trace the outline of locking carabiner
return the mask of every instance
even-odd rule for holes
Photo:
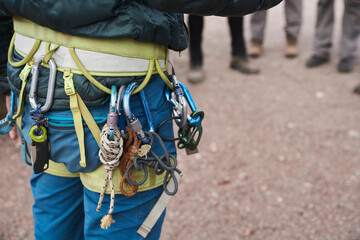
[[[1,135],[9,133],[14,126],[15,125],[15,121],[12,118],[15,112],[16,104],[15,105],[16,98],[13,92],[11,92],[10,103],[10,107],[9,111],[5,117],[4,119],[0,120],[0,133]]]
[[[116,110],[118,114],[118,126],[120,130],[121,135],[123,138],[127,138],[126,135],[126,127],[123,105],[122,106],[124,96],[126,89],[126,85],[123,85],[119,88],[118,93],[116,105]]]
[[[165,92],[165,96],[168,102],[172,105],[173,109],[172,113],[176,123],[179,128],[182,128],[186,126],[187,122],[188,113],[187,112],[187,106],[184,95],[184,92],[181,87],[175,75],[172,75],[170,78],[172,81],[174,87],[174,91],[170,92],[170,88],[166,88]]]
[[[126,118],[127,124],[131,130],[137,133],[140,139],[144,142],[149,142],[142,129],[142,125],[139,119],[131,112],[130,107],[130,98],[132,94],[132,92],[136,89],[139,84],[135,82],[128,84],[123,97],[123,107]]]
[[[51,57],[49,61],[50,71],[49,80],[48,85],[46,101],[44,105],[40,107],[40,112],[45,113],[43,112],[47,112],[50,108],[52,104],[53,100],[55,87],[56,73],[56,64],[55,62]],[[43,55],[37,58],[34,63],[31,71],[32,73],[32,80],[29,95],[29,100],[30,104],[33,109],[37,109],[36,108],[38,104],[36,100],[37,90],[38,84],[39,68],[42,61],[45,56]]]

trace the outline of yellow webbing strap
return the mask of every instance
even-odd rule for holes
[[[89,74],[89,73],[84,67],[76,55],[75,50],[74,48],[69,48],[69,51],[75,63],[79,69],[90,82],[94,85],[101,90],[106,93],[111,94],[111,90],[108,88],[104,86],[100,83],[94,78]]]
[[[103,186],[103,180],[106,173],[105,168],[101,164],[98,168],[91,172],[80,172],[80,177],[83,184],[86,188],[92,191],[96,192],[101,193]],[[156,175],[154,170],[146,166],[148,174],[148,178],[143,184],[138,187],[138,192],[146,191],[162,185],[165,177],[165,172],[160,175]],[[113,171],[113,176],[114,190],[116,194],[121,194],[119,187],[122,176],[119,170],[115,170],[117,171]],[[139,182],[144,179],[144,171],[136,171],[134,168],[133,175],[136,181]],[[107,184],[105,193],[110,195],[111,191],[110,184]],[[125,190],[129,190],[126,187]]]
[[[33,62],[33,59],[28,62],[27,62],[25,66],[21,72],[19,76],[22,81],[21,90],[19,96],[19,101],[17,109],[18,109],[16,115],[13,116],[13,119],[15,119],[22,115],[24,110],[24,102],[26,85],[28,80],[28,76],[30,72],[34,61]]]
[[[91,38],[68,35],[36,24],[24,18],[15,15],[13,18],[15,32],[17,32],[25,36],[49,42],[58,44],[62,46],[77,48],[90,51],[106,53],[120,56],[147,59],[165,59],[167,52],[167,46],[153,43],[151,42],[141,42],[137,40],[129,38],[113,38],[109,39],[99,38]]]
[[[158,60],[155,60],[156,69],[161,77],[165,83],[170,89],[170,90],[174,90],[174,87],[170,81],[164,73],[161,68],[160,64]]]
[[[72,113],[73,117],[75,130],[77,137],[79,145],[80,155],[80,164],[82,167],[86,167],[85,145],[84,142],[84,133],[81,113],[79,107],[78,100],[75,89],[72,77],[73,77],[72,73],[68,72],[66,72],[63,76],[65,93],[69,96],[70,100],[70,109]]]
[[[154,61],[156,61],[152,59],[150,60],[149,61],[149,66],[148,71],[142,83],[134,90],[132,94],[135,94],[142,90],[147,84],[149,81],[152,75],[154,67]]]
[[[51,51],[50,48],[50,44],[52,43],[47,42],[46,45],[46,53],[42,61],[42,62],[47,64],[56,50],[61,46],[57,44],[56,43],[53,49]]]
[[[68,171],[64,163],[59,163],[55,162],[50,159],[49,160],[49,166],[47,170],[45,170],[45,174],[46,173],[56,176],[65,177],[78,177],[81,175],[77,172],[78,173],[72,173]]]
[[[80,156],[80,164],[82,167],[86,167],[85,144],[83,125],[82,118],[84,119],[99,147],[100,147],[100,130],[93,117],[78,93],[75,91],[75,87],[73,81],[73,74],[69,70],[64,72],[64,85],[65,93],[69,96],[70,100],[70,109],[72,113],[73,117],[75,130],[78,140],[79,144]]]
[[[17,62],[13,61],[12,56],[14,48],[15,36],[15,32],[14,34],[9,45],[8,56],[8,61],[11,65],[15,67],[19,67],[25,65],[33,56],[38,49],[40,45],[41,41],[40,40],[36,40],[31,50],[21,61]]]
[[[21,116],[16,119],[16,123],[20,131],[22,131],[22,115],[19,115]]]
[[[93,117],[78,93],[76,93],[79,108],[82,115],[88,127],[97,143],[100,148],[100,137],[101,131]]]

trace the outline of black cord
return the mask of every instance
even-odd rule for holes
[[[159,133],[160,129],[163,125],[169,121],[175,120],[177,119],[181,119],[180,115],[179,117],[173,117],[163,120],[159,125],[156,130],[156,133],[160,136],[162,140],[167,142],[176,141],[180,140],[179,136],[178,138],[169,138],[161,137]]]
[[[141,156],[136,156],[132,164],[130,164],[126,171],[126,175],[127,181],[131,184],[135,186],[139,186],[143,184],[147,180],[148,176],[148,172],[147,167],[153,168],[156,175],[160,175],[166,172],[163,183],[164,192],[169,195],[175,195],[178,189],[178,182],[175,176],[175,171],[180,174],[181,172],[177,167],[177,160],[175,154],[169,154],[161,137],[157,133],[153,132],[144,132],[149,139],[150,140],[149,145],[152,147],[154,143],[154,136],[158,140],[162,149],[164,154],[159,156],[152,150],[150,151],[149,156],[139,157]],[[144,178],[139,182],[135,182],[131,180],[130,175],[130,171],[133,167],[138,171],[144,171]],[[174,191],[169,191],[168,189],[169,177],[173,179],[174,183]]]

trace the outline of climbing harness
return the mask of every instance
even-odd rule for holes
[[[33,169],[35,174],[41,173],[49,167],[50,150],[50,146],[47,137],[46,120],[43,114],[49,110],[52,105],[55,87],[56,67],[55,61],[53,59],[49,59],[50,71],[47,94],[46,101],[44,105],[38,104],[36,100],[37,90],[38,85],[39,67],[45,56],[40,56],[34,61],[32,69],[32,79],[31,86],[29,94],[29,101],[32,108],[30,114],[35,123],[31,128],[29,132],[29,136],[31,139],[31,158],[33,162]]]
[[[197,147],[202,135],[202,128],[201,124],[205,113],[197,108],[187,88],[177,80],[175,74],[167,76],[168,47],[150,43],[145,43],[130,39],[93,39],[74,36],[70,38],[66,35],[40,26],[20,17],[14,17],[15,34],[10,44],[8,58],[11,65],[15,67],[25,66],[19,75],[22,82],[18,106],[18,111],[14,118],[21,119],[23,109],[27,79],[31,68],[32,78],[29,99],[32,109],[30,113],[35,122],[28,133],[31,139],[33,168],[35,173],[41,172],[49,167],[50,148],[47,137],[47,128],[50,120],[43,114],[52,107],[54,95],[55,80],[57,71],[63,72],[64,90],[69,99],[69,107],[72,113],[73,124],[79,144],[80,160],[79,165],[86,167],[84,128],[85,122],[99,146],[99,158],[105,169],[104,183],[101,190],[97,210],[99,212],[108,184],[110,188],[110,205],[108,213],[101,219],[101,227],[107,229],[114,221],[112,217],[114,207],[115,189],[113,180],[114,170],[119,169],[121,176],[119,187],[121,193],[127,196],[133,196],[143,184],[148,182],[150,175],[163,178],[162,183],[164,191],[159,200],[137,233],[145,238],[165,208],[171,197],[177,192],[179,179],[182,174],[177,167],[177,159],[175,151],[169,153],[164,141],[178,141],[177,146],[181,148],[185,148],[188,154],[198,151]],[[110,95],[110,105],[106,123],[101,131],[80,95],[76,90],[74,74],[83,75],[93,86]],[[154,74],[158,74],[166,85],[165,96],[171,108],[172,117],[155,126],[145,93],[144,88]],[[39,70],[40,65],[50,69],[46,103],[41,105],[36,101]],[[119,89],[115,86],[109,88],[96,80],[94,76],[114,77],[131,76],[143,76],[144,80],[140,83],[121,84]],[[130,101],[131,95],[138,93],[142,104],[146,123],[142,124],[139,119],[131,110]],[[179,129],[177,138],[168,139],[159,135],[160,129],[166,122],[174,120]],[[24,58],[17,63],[11,58],[14,50]],[[156,154],[154,150],[155,142],[159,147],[161,154]],[[102,61],[101,68],[97,63]]]

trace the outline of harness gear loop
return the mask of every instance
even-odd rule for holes
[[[113,178],[113,171],[119,166],[120,162],[120,158],[123,152],[123,140],[117,127],[114,127],[112,135],[113,139],[114,140],[110,140],[109,137],[110,127],[106,124],[105,124],[101,133],[100,139],[100,143],[101,147],[99,152],[99,156],[100,160],[103,164],[106,171],[103,188],[102,189],[98,203],[96,211],[100,211],[100,210],[104,196],[108,181],[109,181],[111,190],[111,194],[110,207],[107,215],[104,216],[101,221],[101,229],[107,229],[111,224],[115,222],[112,217],[114,206],[115,193],[114,189]]]
[[[154,59],[150,59],[149,62],[149,66],[148,71],[143,81],[132,93],[133,94],[135,94],[140,91],[146,86],[150,79],[152,75],[154,67],[154,61],[155,61]]]
[[[106,93],[111,94],[111,90],[100,83],[93,77],[90,74],[85,68],[80,61],[75,52],[75,48],[71,47],[73,48],[69,48],[69,51],[75,63],[79,69],[90,82],[94,85],[101,90]]]
[[[12,66],[17,67],[23,66],[25,64],[30,61],[33,56],[40,46],[41,40],[36,40],[32,48],[28,54],[20,61],[19,62],[15,62],[12,58],[13,51],[14,51],[15,33],[14,34],[9,45],[8,56],[8,61]]]
[[[158,60],[155,60],[155,63],[156,69],[161,77],[165,83],[170,89],[170,90],[174,90],[174,87],[168,78],[164,73],[161,68],[160,64]]]
[[[53,49],[51,51],[50,48],[50,44],[52,43],[47,42],[46,45],[46,53],[42,62],[46,64],[48,63],[54,53],[60,46],[61,45],[55,44],[55,45]]]

